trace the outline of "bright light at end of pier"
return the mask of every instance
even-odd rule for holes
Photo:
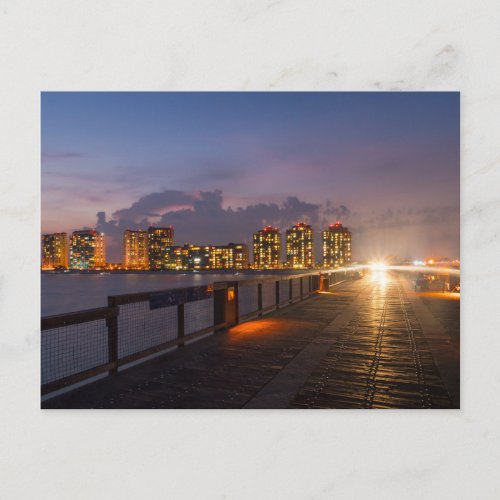
[[[375,284],[379,285],[380,287],[385,288],[388,280],[387,274],[388,266],[383,262],[377,261],[379,262],[373,262],[370,264],[371,276],[371,281]]]

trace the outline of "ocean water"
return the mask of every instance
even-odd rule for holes
[[[216,281],[241,280],[262,276],[255,273],[233,275],[228,273],[188,273],[184,274],[168,273],[110,274],[106,275],[94,274],[85,274],[59,273],[49,274],[43,273],[41,277],[41,315],[46,316],[106,306],[108,296],[113,295],[170,289],[191,286],[210,284]]]

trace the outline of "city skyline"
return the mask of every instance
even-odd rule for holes
[[[321,259],[317,261],[313,260],[314,250],[314,228],[310,225],[300,222],[285,230],[284,246],[280,229],[267,226],[252,234],[253,245],[232,242],[222,245],[192,243],[174,244],[174,226],[163,227],[151,226],[146,230],[124,230],[122,237],[122,262],[112,262],[106,258],[106,235],[93,229],[75,230],[69,238],[66,232],[41,234],[42,270],[66,269],[81,270],[123,269],[130,270],[203,269],[292,269],[333,268],[351,264],[351,248],[352,235],[348,228],[338,221],[321,232]]]
[[[324,228],[340,218],[357,234],[353,260],[364,260],[394,254],[407,259],[423,255],[459,257],[459,93],[284,93],[42,93],[42,231],[46,234],[92,227],[106,234],[110,261],[120,261],[122,236],[125,229],[146,229],[152,224],[177,226],[179,242],[200,241],[215,245],[237,240],[251,246],[253,228],[267,225],[289,227],[301,220]],[[321,251],[316,244],[316,261]]]

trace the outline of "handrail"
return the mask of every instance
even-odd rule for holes
[[[259,278],[218,282],[208,285],[194,286],[110,296],[108,298],[108,307],[104,307],[49,316],[41,318],[41,330],[44,331],[101,320],[105,320],[105,330],[98,335],[107,335],[105,363],[101,352],[100,361],[96,366],[91,366],[72,374],[48,381],[41,386],[43,395],[93,377],[106,372],[110,375],[115,375],[120,367],[173,347],[183,347],[185,343],[210,333],[233,326],[240,322],[254,318],[311,296],[320,289],[320,276],[333,273],[335,271],[312,271],[304,273],[269,276]],[[129,304],[149,301],[149,312],[174,307],[177,315],[176,338],[151,345],[130,354],[119,354],[120,328],[120,307]],[[213,298],[213,324],[185,335],[185,303],[200,301],[207,298]],[[257,299],[253,309],[240,314],[238,288],[256,285],[256,295],[252,300]],[[64,352],[77,348],[73,356],[78,356],[78,348],[86,337],[87,333],[84,329],[74,341],[63,333],[61,339],[56,338],[54,345],[56,349],[62,345]],[[276,288],[272,302],[263,303],[263,283],[275,282]],[[280,282],[288,281],[289,285],[283,291]],[[63,373],[69,373],[65,366],[60,367],[56,364],[56,369],[61,369]],[[291,286],[298,280],[298,289]],[[49,352],[49,359],[53,356]]]
[[[150,296],[153,294],[169,293],[173,294],[181,292],[185,292],[194,291],[203,287],[212,287],[212,290],[224,288],[217,283],[213,284],[173,288],[157,290],[153,290],[142,292],[133,293],[125,294],[120,294],[111,296],[116,304],[117,305],[122,305],[149,300]]]
[[[115,307],[103,307],[99,308],[83,310],[43,317],[41,319],[41,331],[51,329],[93,321],[110,318],[118,315],[118,309]]]

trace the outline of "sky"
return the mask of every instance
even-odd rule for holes
[[[391,255],[406,259],[459,256],[460,98],[459,92],[134,92],[44,92],[41,96],[41,142],[42,234],[93,227],[106,234],[108,262],[121,262],[121,242],[124,229],[145,229],[150,225],[174,225],[175,243],[218,244],[241,242],[251,245],[252,233],[269,223],[283,231],[302,220],[314,225],[316,258],[320,258],[321,230],[339,220],[352,231],[354,260],[376,260]]]

